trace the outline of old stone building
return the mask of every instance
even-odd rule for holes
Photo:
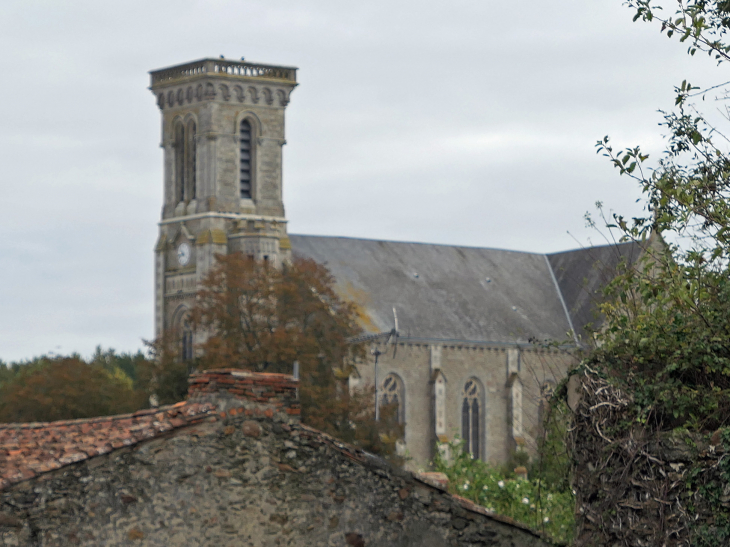
[[[0,547],[128,546],[177,547],[213,545],[221,547],[327,546],[348,547],[548,547],[550,543],[527,529],[447,492],[428,479],[394,468],[383,461],[298,423],[297,383],[291,376],[223,370],[193,376],[188,400],[172,406],[127,415],[49,423],[0,424]]]
[[[392,332],[398,316],[397,344],[386,344],[386,336],[371,339],[371,360],[360,364],[352,385],[376,384],[380,402],[397,402],[405,430],[404,447],[414,467],[427,466],[437,443],[460,436],[473,456],[497,463],[506,462],[514,450],[535,451],[543,397],[574,362],[574,349],[581,344],[585,324],[592,322],[596,293],[621,259],[633,260],[638,250],[634,245],[590,248],[549,255],[490,249],[288,234],[282,198],[282,147],[285,142],[284,113],[296,81],[296,69],[220,59],[208,59],[151,72],[151,87],[162,113],[162,145],[164,152],[164,202],[155,262],[155,321],[157,333],[172,326],[181,330],[184,355],[192,356],[193,340],[185,324],[198,284],[212,264],[215,253],[240,252],[278,265],[293,253],[325,264],[335,276],[340,295],[357,302],[366,313],[365,330],[372,334]]]

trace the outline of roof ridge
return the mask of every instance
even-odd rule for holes
[[[463,245],[444,243],[439,243],[410,241],[394,240],[367,238],[348,236],[318,235],[305,234],[289,234],[289,237],[302,237],[309,238],[332,239],[353,240],[380,243],[432,246],[456,248],[458,249],[483,250],[532,255],[544,255],[545,253],[518,250],[492,247],[487,247],[472,245]]]
[[[545,261],[559,299],[566,317],[572,335],[576,345],[580,347],[580,343],[576,334],[572,319],[565,301],[564,296],[558,282],[551,263],[548,256],[545,254]]]
[[[578,252],[594,249],[600,249],[617,246],[626,246],[637,243],[632,241],[610,243],[599,245],[580,246],[575,248],[558,251],[548,252],[538,252],[487,246],[470,245],[447,243],[440,243],[417,241],[410,241],[348,236],[308,234],[298,234],[290,233],[288,237],[298,237],[328,239],[353,240],[380,243],[387,243],[447,247],[462,249],[484,250],[542,256],[548,257],[565,253]]]
[[[182,401],[177,403],[148,409],[142,409],[131,413],[119,414],[67,420],[60,420],[45,422],[22,422],[0,423],[0,430],[15,429],[42,429],[51,426],[64,426],[79,425],[87,423],[95,423],[107,421],[129,419],[168,411],[175,408],[180,408],[188,404],[190,401]]]

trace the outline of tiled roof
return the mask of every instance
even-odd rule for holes
[[[285,374],[256,373],[233,369],[223,369],[196,373],[190,376],[190,399],[170,406],[138,411],[132,414],[45,423],[0,424],[0,491],[10,485],[65,466],[158,436],[174,429],[201,422],[207,418],[214,419],[235,414],[243,409],[229,408],[221,415],[219,406],[212,400],[207,400],[205,395],[214,395],[223,390],[237,398],[259,403],[268,403],[294,417],[300,413],[296,393],[298,381]]]
[[[216,411],[216,405],[209,403],[198,403],[182,402],[171,406],[139,411],[133,414],[45,423],[11,424],[0,424],[0,490],[10,485],[85,459],[110,452],[115,449],[135,444],[174,429],[201,421]]]
[[[65,421],[19,424],[0,424],[0,491],[11,485],[66,466],[156,437],[175,429],[206,421],[215,421],[240,414],[273,417],[274,408],[296,418],[300,412],[296,392],[298,381],[285,374],[253,373],[235,369],[223,369],[193,374],[190,378],[190,400],[155,409],[143,410],[130,414]],[[301,435],[330,447],[358,464],[377,468],[387,464],[379,458],[322,432],[303,425],[297,425]],[[535,532],[511,519],[494,514],[464,498],[453,496],[454,500],[463,508],[528,531],[537,536]],[[225,405],[222,398],[218,404],[209,397],[220,392],[232,394],[235,398],[254,403],[254,407]],[[398,471],[412,476],[424,484],[446,491],[447,485],[430,477]]]

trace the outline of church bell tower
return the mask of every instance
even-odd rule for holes
[[[183,359],[192,355],[192,338],[186,332],[186,320],[200,282],[212,265],[216,254],[239,252],[277,265],[289,258],[291,246],[287,234],[282,194],[282,148],[285,143],[285,109],[296,83],[296,68],[227,60],[221,58],[196,61],[150,72],[151,87],[162,115],[162,147],[164,151],[164,200],[155,255],[155,329],[157,337],[168,328],[182,328]]]

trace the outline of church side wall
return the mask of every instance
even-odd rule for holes
[[[463,396],[463,390],[467,381],[473,378],[477,380],[481,391],[481,427],[482,439],[480,443],[481,458],[499,464],[508,458],[508,443],[507,402],[505,385],[507,354],[503,348],[464,346],[443,346],[441,359],[443,372],[446,378],[447,437],[451,440],[462,434],[461,427]]]
[[[559,381],[566,377],[569,370],[577,364],[577,357],[572,353],[561,350],[550,350],[537,349],[529,351],[524,351],[521,356],[521,369],[520,374],[523,380],[523,412],[525,417],[524,424],[525,448],[531,455],[536,453],[541,432],[540,414],[546,411],[547,405],[545,395],[552,390]],[[543,408],[541,413],[541,403]]]
[[[404,343],[399,345],[394,359],[392,346],[381,345],[378,369],[379,384],[389,373],[395,373],[402,379],[405,392],[406,447],[412,469],[427,468],[432,459],[435,442],[433,384],[434,365],[440,369],[446,380],[446,436],[449,441],[461,436],[463,393],[467,381],[475,379],[480,389],[480,457],[497,465],[507,462],[518,444],[532,455],[536,452],[540,418],[541,387],[548,381],[553,385],[562,379],[575,359],[569,353],[553,350],[524,348],[519,351],[519,380],[522,385],[522,401],[517,410],[521,415],[523,425],[521,439],[513,438],[513,407],[509,382],[507,348],[482,345],[445,345],[441,347],[440,363],[432,363],[431,345],[423,343],[410,344]],[[358,365],[360,387],[374,383],[373,357],[367,363]]]

